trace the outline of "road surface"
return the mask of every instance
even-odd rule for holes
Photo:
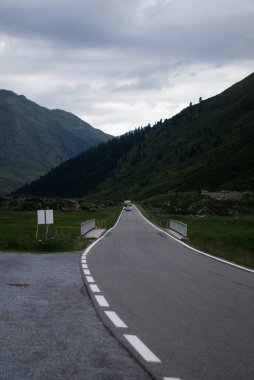
[[[150,379],[136,362],[116,340],[108,333],[96,314],[84,285],[82,278],[80,264],[80,252],[49,254],[0,253],[0,380],[130,380]]]
[[[254,274],[207,257],[188,248],[151,225],[139,213],[135,207],[131,212],[123,212],[116,227],[110,231],[82,255],[82,265],[85,279],[96,309],[106,325],[142,365],[157,379],[206,380],[254,380]]]

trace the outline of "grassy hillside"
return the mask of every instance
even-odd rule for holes
[[[99,197],[111,197],[117,199],[129,198],[136,199],[148,198],[156,194],[163,194],[171,191],[202,190],[254,190],[254,153],[253,149],[254,133],[254,73],[217,96],[188,107],[170,119],[161,120],[152,128],[148,126],[98,146],[64,163],[39,180],[20,190],[21,193],[45,196],[79,196],[95,194]]]
[[[23,96],[19,96],[12,92],[0,89],[0,194],[7,193],[44,174],[51,168],[56,166],[60,163],[101,142],[108,140],[109,136],[91,126],[72,114],[61,110],[49,110],[27,99]]]

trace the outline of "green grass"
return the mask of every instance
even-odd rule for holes
[[[247,267],[254,268],[254,216],[240,216],[236,218],[227,216],[202,216],[183,215],[161,214],[151,212],[147,209],[143,212],[151,221],[163,228],[167,228],[169,219],[175,219],[187,224],[188,226],[188,239],[186,243],[205,252]]]
[[[49,226],[48,235],[48,240],[45,239],[45,225],[39,225],[37,240],[36,238],[37,220],[37,215],[36,211],[0,211],[0,251],[43,252],[51,252],[74,251],[83,249],[92,241],[80,236],[80,224],[90,219],[95,219],[98,227],[109,229],[115,222],[120,212],[121,206],[113,206],[115,207],[104,208],[94,211],[70,212],[54,211],[54,224]]]
[[[50,252],[73,251],[84,249],[91,241],[80,237],[80,224],[85,221],[91,219],[96,219],[96,223],[98,227],[109,228],[114,224],[120,212],[122,205],[106,208],[104,208],[94,211],[70,212],[54,211],[54,224],[49,226],[49,238],[45,241],[45,226],[39,226],[38,240],[35,239],[37,224],[37,216],[36,211],[0,211],[0,251],[43,252]],[[186,242],[190,245],[211,254],[248,267],[254,268],[254,216],[240,216],[236,218],[227,216],[208,216],[176,215],[151,212],[147,207],[144,213],[149,219],[156,224],[164,228],[168,226],[169,219],[176,219],[185,223],[188,225],[188,239]]]

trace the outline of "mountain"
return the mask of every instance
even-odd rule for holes
[[[156,125],[138,129],[99,145],[62,164],[40,179],[21,189],[19,193],[43,196],[88,196],[94,194],[101,197],[109,197],[117,199],[129,198],[140,199],[171,191],[208,190],[254,190],[254,73],[218,95],[185,108],[180,113],[169,119],[159,121]]]
[[[111,136],[107,135],[70,113],[60,110],[52,110],[42,107],[27,99],[22,95],[20,96],[10,91],[4,90],[0,90],[0,194],[9,192],[33,180],[46,173],[49,169],[58,165],[67,159],[74,156],[103,141],[107,141]]]

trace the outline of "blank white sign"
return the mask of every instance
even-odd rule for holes
[[[45,210],[46,214],[46,224],[52,224],[54,223],[53,218],[53,210]]]
[[[52,224],[54,223],[53,218],[53,210],[37,210],[37,223],[40,224]]]
[[[45,224],[45,210],[37,210],[37,223],[40,224]]]

